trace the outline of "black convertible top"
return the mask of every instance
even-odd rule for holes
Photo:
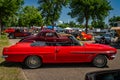
[[[31,42],[31,46],[76,46],[74,45],[78,46],[80,44],[68,42],[45,42],[41,41],[37,41],[32,43]]]

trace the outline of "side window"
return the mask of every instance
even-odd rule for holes
[[[70,42],[59,42],[55,44],[58,46],[70,46],[74,45]]]
[[[46,45],[49,46],[73,46],[75,44],[68,42],[46,42]]]
[[[46,46],[46,43],[44,42],[35,42],[31,43],[31,46]]]
[[[56,46],[56,43],[54,42],[46,42],[46,45],[49,46]]]
[[[41,32],[43,33],[38,33],[37,37],[38,36],[40,36],[44,37],[45,35],[45,33]]]
[[[55,36],[54,33],[46,33],[46,37],[54,37]]]
[[[45,33],[41,33],[41,35],[40,36],[44,37],[45,35]]]

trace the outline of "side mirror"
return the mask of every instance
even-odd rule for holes
[[[106,70],[102,71],[90,72],[85,75],[85,80],[120,80],[120,69],[115,69],[117,70]]]

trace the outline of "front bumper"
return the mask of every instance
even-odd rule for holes
[[[109,60],[113,60],[116,56],[116,54],[113,54],[109,55]]]

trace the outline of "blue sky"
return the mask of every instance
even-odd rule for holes
[[[120,0],[108,0],[111,1],[111,6],[114,8],[112,9],[114,10],[110,11],[110,15],[105,19],[105,22],[108,23],[108,19],[112,17],[113,16],[120,16]],[[73,19],[69,16],[66,14],[71,10],[68,8],[63,8],[62,13],[61,11],[61,16],[59,20],[66,22],[73,21],[75,21],[75,19]],[[25,2],[25,6],[28,5],[32,6],[32,5],[37,7],[38,6],[37,1],[39,0],[24,0]]]
[[[111,1],[111,5],[113,8],[112,12],[111,10],[110,13],[110,17],[113,16],[120,16],[120,0],[109,0]]]

